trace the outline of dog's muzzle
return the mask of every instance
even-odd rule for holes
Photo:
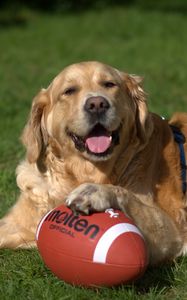
[[[114,146],[118,145],[119,143],[120,138],[119,137],[120,133],[121,125],[115,130],[111,132],[106,129],[105,127],[98,123],[90,132],[87,136],[83,137],[81,137],[71,132],[67,131],[68,134],[71,138],[76,148],[77,149],[82,152],[86,151],[88,153],[97,156],[105,156],[111,153],[112,153]]]

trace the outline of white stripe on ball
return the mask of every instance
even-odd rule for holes
[[[110,247],[116,238],[120,236],[121,234],[129,232],[137,233],[138,234],[143,238],[142,234],[141,233],[136,226],[133,225],[128,223],[121,223],[117,224],[108,229],[101,237],[98,242],[95,249],[93,257],[93,262],[100,263],[106,263],[106,258]]]
[[[44,216],[41,220],[38,226],[36,233],[36,240],[38,240],[40,230],[44,220],[46,219],[44,218],[48,218],[47,217],[53,210],[54,209],[51,210],[45,215]]]

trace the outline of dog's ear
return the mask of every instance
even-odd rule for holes
[[[136,110],[135,113],[137,132],[138,137],[144,142],[146,141],[152,131],[152,123],[150,115],[148,112],[148,109],[146,99],[146,95],[142,87],[142,84],[143,78],[139,76],[125,74],[125,80],[126,90],[129,97],[131,98],[135,105]]]
[[[45,147],[47,143],[48,137],[47,132],[43,124],[42,125],[42,120],[43,112],[49,101],[47,93],[45,89],[42,89],[34,99],[33,102],[29,118],[27,123],[24,129],[22,134],[21,139],[26,148],[28,161],[31,163],[33,163],[37,161],[42,151]]]

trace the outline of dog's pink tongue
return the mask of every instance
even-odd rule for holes
[[[86,140],[86,144],[89,150],[93,153],[103,153],[110,147],[111,143],[111,138],[110,136],[106,136],[102,135],[100,136],[96,136],[88,137]]]

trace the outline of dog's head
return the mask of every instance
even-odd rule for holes
[[[61,157],[73,155],[82,155],[87,159],[91,161],[99,161],[108,160],[116,153],[116,150],[126,144],[126,148],[130,144],[132,136],[137,138],[140,143],[145,143],[150,134],[151,127],[148,123],[148,114],[144,91],[140,85],[141,81],[140,77],[121,72],[111,67],[98,62],[85,62],[72,65],[64,69],[53,81],[47,89],[43,89],[34,99],[29,120],[24,130],[23,137],[23,141],[26,146],[28,159],[31,162],[36,162],[41,155],[50,146],[55,155]]]

